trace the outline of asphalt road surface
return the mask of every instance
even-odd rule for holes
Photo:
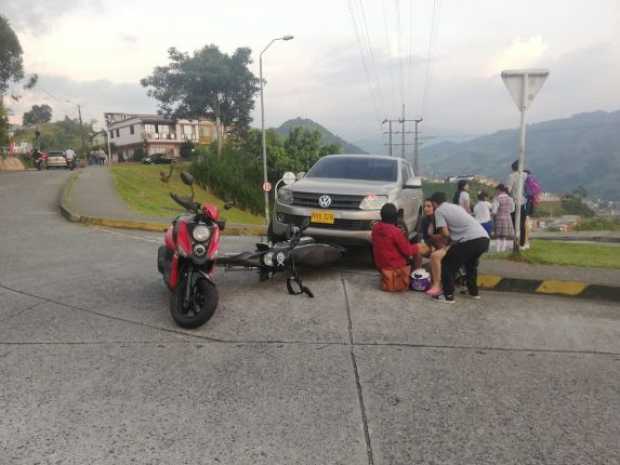
[[[261,284],[252,272],[219,272],[220,306],[210,323],[195,331],[181,331],[168,315],[168,294],[155,267],[159,234],[91,228],[66,222],[57,212],[57,198],[67,172],[0,173],[0,464],[344,464],[576,464],[620,464],[620,309],[616,305],[529,295],[484,293],[481,301],[461,300],[455,306],[440,306],[415,293],[387,295],[377,290],[376,274],[352,260],[342,267],[305,276],[317,298],[288,296],[282,279]],[[226,250],[242,250],[250,246],[251,238],[225,238]]]

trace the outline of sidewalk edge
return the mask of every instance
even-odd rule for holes
[[[147,222],[112,218],[86,216],[79,213],[75,209],[71,204],[71,194],[74,186],[81,172],[77,171],[70,175],[60,194],[59,203],[60,212],[68,221],[87,225],[91,225],[122,229],[138,230],[150,232],[164,232],[170,223]],[[265,234],[265,229],[263,225],[237,224],[228,224],[221,234],[231,236],[259,236]]]
[[[535,294],[562,296],[581,299],[620,302],[620,287],[595,284],[589,284],[584,282],[547,279],[543,280],[512,278],[504,277],[497,275],[478,275],[478,284],[481,289],[508,292],[517,292]]]

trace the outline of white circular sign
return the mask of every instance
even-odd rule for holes
[[[265,182],[264,184],[263,182],[262,188],[264,192],[270,192],[272,190],[272,186],[270,182]]]

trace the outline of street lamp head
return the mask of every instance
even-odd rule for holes
[[[286,41],[294,39],[294,36],[292,35],[286,35],[281,38],[281,39]]]

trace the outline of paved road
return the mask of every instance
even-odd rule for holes
[[[420,464],[620,464],[620,308],[612,305],[548,297],[485,293],[481,302],[463,300],[451,308],[436,305],[417,294],[387,295],[375,290],[377,278],[366,270],[330,271],[306,276],[317,296],[314,300],[286,295],[282,280],[260,284],[252,273],[220,273],[221,307],[208,325],[193,332],[179,331],[167,315],[167,293],[154,267],[159,235],[90,228],[65,222],[57,213],[55,201],[66,172],[30,172],[0,176],[0,464]],[[226,238],[225,249],[246,248],[248,239]]]

